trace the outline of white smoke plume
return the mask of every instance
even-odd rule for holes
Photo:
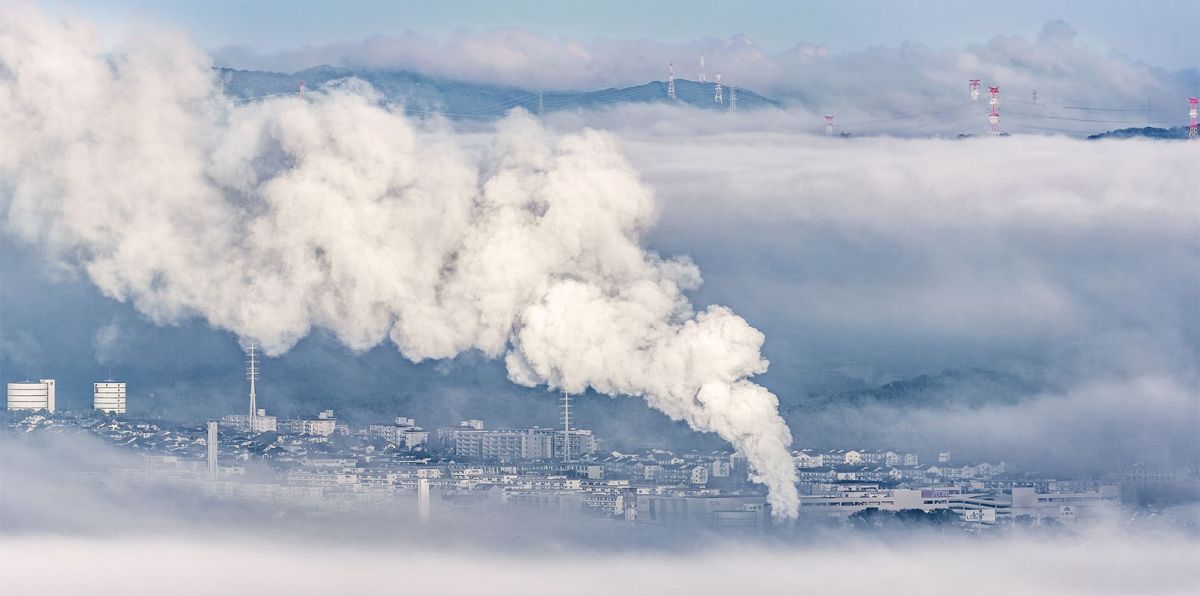
[[[715,432],[745,453],[779,517],[793,517],[797,506],[788,429],[777,413],[777,397],[747,379],[767,369],[760,352],[764,336],[725,307],[694,311],[683,292],[700,284],[700,273],[687,258],[663,259],[641,247],[640,236],[655,220],[653,197],[607,135],[591,131],[555,138],[526,115],[516,114],[498,124],[491,147],[479,150],[444,131],[417,128],[398,111],[379,107],[371,89],[353,83],[335,91],[235,107],[219,93],[208,57],[179,35],[145,30],[123,47],[107,52],[89,23],[56,21],[30,8],[0,14],[0,195],[6,232],[45,250],[58,264],[80,268],[107,297],[129,302],[154,321],[167,324],[198,316],[278,355],[316,328],[329,330],[350,348],[363,351],[389,338],[411,360],[446,358],[471,350],[506,359],[512,381],[570,391],[643,396],[649,404],[699,430]]]

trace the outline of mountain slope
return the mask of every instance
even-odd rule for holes
[[[653,81],[637,86],[587,91],[559,91],[541,92],[513,87],[479,84],[432,77],[405,71],[369,71],[321,66],[294,73],[218,69],[226,93],[232,97],[246,99],[297,92],[301,80],[311,90],[334,85],[348,78],[359,78],[369,83],[384,96],[384,101],[402,104],[410,114],[439,113],[455,119],[490,119],[500,117],[517,106],[534,113],[555,111],[602,108],[624,103],[668,102],[666,81]],[[677,102],[703,109],[728,110],[729,88],[725,88],[725,104],[715,103],[713,84],[678,79],[676,83]],[[777,102],[746,89],[737,89],[737,109],[754,109],[780,106]]]
[[[1188,139],[1188,131],[1187,127],[1181,126],[1169,128],[1148,127],[1136,128],[1128,128],[1120,129],[1089,135],[1087,140],[1094,140],[1111,138],[1122,139],[1139,137],[1161,139]]]

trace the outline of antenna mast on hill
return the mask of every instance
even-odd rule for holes
[[[259,375],[257,358],[255,346],[251,346],[246,349],[247,380],[249,381],[249,416],[248,421],[250,426],[250,430],[253,431],[255,419],[257,413],[255,385]]]
[[[669,99],[676,99],[675,78],[673,65],[673,61],[669,62],[668,69],[668,87],[667,91]]]
[[[567,462],[571,460],[570,429],[570,409],[571,397],[568,392],[563,391],[561,404],[563,411],[563,446],[563,461]]]
[[[730,86],[730,96],[729,111],[736,111],[737,107],[737,91],[736,86]]]
[[[833,132],[833,123],[834,115],[825,115],[825,130],[826,136],[832,136]]]
[[[989,86],[990,97],[989,100],[989,115],[988,119],[989,125],[989,136],[1000,136],[998,101],[999,90],[999,86]]]
[[[719,72],[715,75],[714,98],[715,103],[722,104],[724,103],[723,98],[722,75]]]
[[[306,88],[305,81],[301,80],[299,84],[299,95],[302,100],[304,100],[306,95]]]
[[[705,69],[705,60],[704,55],[702,52],[700,55],[698,81],[702,83],[707,82],[707,79]]]
[[[969,80],[970,86],[970,97],[971,101],[978,101],[980,97],[980,84],[981,80],[975,79]]]

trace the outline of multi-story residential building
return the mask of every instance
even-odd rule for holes
[[[726,478],[730,476],[731,472],[731,466],[728,459],[714,459],[709,464],[709,476],[715,478]]]
[[[569,451],[564,451],[564,446],[568,444],[563,431],[555,431],[553,437],[553,450],[552,457],[563,457],[568,453],[573,459],[593,454],[596,449],[596,441],[592,431],[585,429],[571,429],[569,435]]]
[[[232,430],[239,432],[253,432],[257,433],[268,432],[284,432],[280,430],[281,422],[274,416],[267,414],[266,409],[260,408],[256,410],[254,418],[244,415],[229,415],[223,416],[220,420],[220,424]]]
[[[398,447],[411,450],[427,444],[429,433],[416,426],[414,419],[405,417],[397,417],[392,425],[369,425],[369,436],[385,439]]]
[[[112,414],[127,414],[127,404],[126,383],[110,380],[93,383],[93,409]]]
[[[823,457],[809,449],[804,449],[792,452],[794,464],[798,468],[813,468],[823,466]]]
[[[42,379],[36,382],[28,381],[7,384],[7,410],[46,410],[54,413],[56,406],[55,379]]]
[[[481,424],[466,424],[480,421],[465,421],[457,427],[437,429],[437,435],[442,447],[460,457],[502,461],[513,461],[521,459],[549,459],[563,456],[566,443],[563,431],[536,427],[522,430],[512,429],[483,429]],[[596,442],[591,429],[573,429],[570,433],[570,455],[574,458],[588,456],[595,452]]]
[[[337,422],[332,410],[322,410],[316,418],[305,418],[281,420],[277,422],[277,431],[281,434],[329,437],[337,430]]]
[[[688,484],[699,485],[708,484],[708,466],[679,463],[658,466],[653,478],[646,478],[659,484],[670,485],[684,485]]]

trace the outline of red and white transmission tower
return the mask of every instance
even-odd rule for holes
[[[719,104],[724,104],[723,97],[722,76],[719,72],[715,76],[714,97],[714,101]]]
[[[999,86],[989,86],[990,97],[989,102],[989,114],[988,118],[989,126],[989,135],[994,136],[1000,136],[998,101],[999,90]]]
[[[1200,102],[1200,98],[1194,97],[1189,97],[1189,140],[1195,140],[1200,139],[1200,132],[1198,132],[1198,113],[1200,113],[1200,106],[1198,106],[1198,102]]]
[[[702,83],[707,81],[705,69],[705,59],[703,53],[700,56],[699,64],[699,68],[698,81]]]
[[[970,97],[972,101],[977,101],[980,96],[980,80],[974,79],[969,80],[970,84]]]
[[[306,87],[304,80],[301,80],[299,84],[299,95],[302,100],[305,99]]]
[[[675,80],[673,61],[669,63],[668,87],[667,91],[669,99],[676,99]]]
[[[833,132],[833,125],[834,115],[824,115],[825,123],[825,132],[827,136],[832,136]]]

